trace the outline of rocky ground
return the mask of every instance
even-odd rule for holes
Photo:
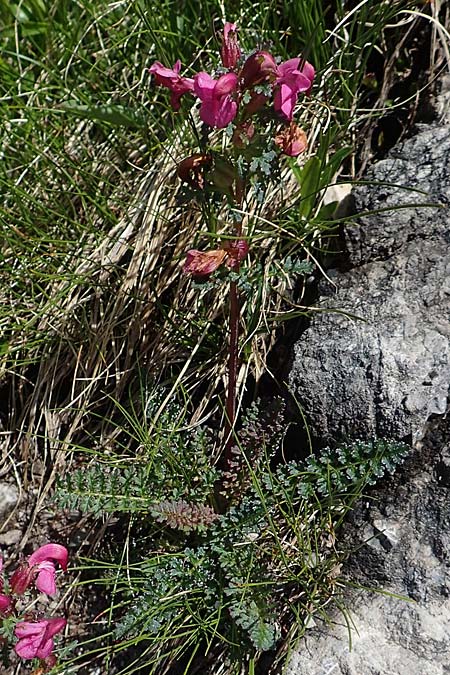
[[[320,306],[341,311],[319,313],[297,344],[290,380],[316,439],[330,441],[341,438],[381,436],[409,440],[413,447],[410,459],[390,480],[385,481],[358,507],[346,528],[346,543],[354,551],[344,573],[351,582],[379,592],[355,590],[346,601],[352,628],[350,646],[348,624],[336,613],[334,626],[316,625],[294,651],[287,672],[291,675],[443,675],[450,672],[450,421],[448,416],[450,391],[450,126],[442,122],[420,127],[417,134],[392,150],[387,158],[373,166],[366,179],[370,182],[354,191],[354,212],[361,215],[344,229],[346,252],[341,268],[329,272],[331,283],[323,283]]]

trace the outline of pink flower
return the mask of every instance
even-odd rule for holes
[[[229,22],[225,23],[222,40],[221,55],[222,63],[225,68],[234,69],[236,66],[240,57],[241,53],[237,40],[237,30],[235,24]]]
[[[211,250],[203,252],[196,250],[188,250],[186,257],[186,261],[183,267],[183,272],[197,276],[207,276],[216,270],[224,261],[227,256],[226,250],[221,249],[216,250]]]
[[[16,653],[23,659],[32,659],[36,658],[43,659],[47,658],[52,652],[54,648],[54,644],[53,637],[65,628],[67,621],[63,618],[51,618],[38,621],[26,621],[17,623],[14,631],[17,638],[19,639],[15,646]]]
[[[232,96],[237,90],[238,84],[238,77],[233,73],[228,73],[219,77],[218,80],[214,80],[210,75],[205,72],[199,72],[194,79],[194,92],[201,101],[200,114],[202,121],[212,127],[220,128],[224,128],[235,118],[237,111],[237,103]]]
[[[302,153],[307,147],[307,138],[305,133],[295,122],[291,122],[289,126],[285,128],[275,136],[275,142],[280,148],[282,152],[286,155],[295,157]]]
[[[274,103],[275,110],[281,114],[286,120],[292,121],[293,111],[297,101],[298,94],[302,92],[309,92],[312,86],[315,72],[313,66],[307,62],[303,61],[299,58],[293,58],[279,65],[277,69],[276,84]]]
[[[180,76],[181,63],[178,59],[171,70],[157,61],[149,68],[149,72],[155,76],[155,82],[159,85],[166,87],[171,91],[171,104],[174,110],[178,111],[180,107],[180,100],[183,95],[188,92],[193,91],[194,85],[193,79]]]
[[[273,56],[269,53],[265,51],[258,51],[247,58],[244,64],[240,74],[243,89],[248,89],[260,84],[269,83],[274,81],[277,73],[277,65]]]
[[[10,582],[11,589],[14,594],[19,595],[23,594],[34,580],[37,589],[51,596],[56,594],[55,576],[56,572],[54,561],[58,562],[64,571],[67,571],[68,555],[68,551],[63,545],[49,543],[41,547],[30,556],[28,560],[21,564],[16,570],[11,577]]]

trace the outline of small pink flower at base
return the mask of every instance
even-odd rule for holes
[[[154,75],[156,83],[167,88],[171,91],[171,104],[174,110],[178,111],[180,107],[180,99],[185,93],[192,92],[194,87],[194,83],[193,79],[180,76],[181,63],[178,59],[172,69],[165,67],[164,65],[157,61],[149,68],[149,72]]]
[[[189,250],[187,253],[186,261],[183,267],[183,272],[195,276],[207,276],[216,270],[224,261],[227,255],[226,251],[221,249],[202,252],[197,250]]]
[[[52,596],[56,594],[56,589],[55,578],[56,572],[54,561],[58,562],[64,571],[67,571],[68,555],[68,551],[63,545],[49,543],[43,546],[38,549],[24,562],[20,564],[11,577],[10,582],[11,591],[16,595],[22,595],[34,581],[36,587],[42,592]]]
[[[44,659],[50,656],[54,648],[54,644],[53,637],[65,628],[67,621],[63,618],[54,618],[50,619],[43,619],[39,621],[26,621],[17,623],[14,632],[16,637],[19,638],[14,648],[19,657],[27,660],[36,658]]]
[[[292,120],[293,113],[299,93],[309,93],[311,89],[315,72],[313,66],[309,63],[298,58],[294,58],[278,65],[277,72],[274,105],[275,110],[288,121]]]
[[[221,51],[221,58],[223,66],[231,70],[235,68],[240,57],[241,53],[237,40],[237,29],[235,23],[226,22],[224,26]]]
[[[244,64],[240,74],[243,90],[255,87],[255,85],[274,82],[277,72],[277,65],[275,59],[269,52],[263,51],[258,51],[248,57]]]
[[[238,77],[233,73],[228,73],[215,80],[206,72],[199,72],[194,79],[194,92],[201,101],[200,114],[202,121],[212,127],[219,128],[224,128],[234,119],[237,113],[237,103],[232,96],[237,91],[238,83]]]
[[[275,136],[275,142],[280,148],[282,152],[286,155],[294,157],[304,152],[307,147],[307,137],[305,133],[294,121],[289,126],[285,128]]]
[[[227,257],[226,264],[229,268],[233,268],[237,266],[247,255],[249,250],[249,246],[246,240],[242,240],[224,241],[223,247],[227,253]]]

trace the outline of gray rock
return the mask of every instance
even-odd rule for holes
[[[343,619],[336,614],[334,626],[318,626],[308,631],[292,655],[286,671],[287,675],[441,675],[450,673],[450,502],[447,470],[450,465],[450,418],[443,424],[428,434],[422,450],[394,477],[372,494],[367,506],[361,506],[347,526],[346,538],[352,548],[357,549],[347,566],[346,573],[352,582],[404,596],[405,600],[371,592],[359,592],[346,600],[353,626],[351,650],[348,629]]]
[[[6,482],[0,483],[0,531],[3,527],[5,522],[12,511],[17,505],[19,497],[19,492],[16,486]]]
[[[364,437],[383,436],[418,440],[423,437],[428,420],[435,415],[443,415],[449,404],[450,360],[450,127],[431,126],[395,150],[389,158],[376,164],[367,179],[373,184],[359,187],[355,193],[356,212],[373,212],[358,218],[358,223],[347,227],[345,233],[351,270],[347,272],[334,271],[329,274],[335,286],[322,284],[322,296],[317,304],[325,311],[316,313],[311,325],[295,346],[290,385],[305,413],[313,436],[330,443],[341,437]],[[441,208],[412,205],[412,203],[438,203]],[[426,195],[404,189],[400,185],[425,191]]]

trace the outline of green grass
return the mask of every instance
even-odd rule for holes
[[[70,467],[71,450],[82,448],[103,462],[116,447],[118,460],[128,456],[158,425],[172,399],[182,393],[186,401],[182,426],[189,428],[205,418],[220,427],[227,343],[226,284],[198,287],[179,272],[186,249],[209,242],[205,210],[186,198],[175,176],[175,163],[197,148],[195,136],[184,120],[190,105],[186,100],[179,115],[170,110],[165,92],[151,85],[147,69],[155,59],[171,66],[179,57],[188,73],[217,66],[218,37],[224,18],[238,21],[243,48],[268,47],[284,59],[301,53],[316,66],[317,76],[311,98],[304,100],[298,115],[309,137],[309,149],[300,163],[286,162],[281,181],[272,184],[264,203],[250,202],[246,209],[252,240],[251,258],[242,271],[245,305],[243,309],[241,395],[246,381],[260,378],[278,326],[306,311],[291,290],[317,264],[320,271],[324,251],[332,247],[337,228],[332,206],[323,206],[323,191],[337,180],[352,181],[370,156],[370,142],[377,118],[401,104],[392,87],[399,78],[405,80],[404,96],[414,96],[416,84],[405,75],[413,55],[404,36],[427,35],[428,19],[407,12],[427,12],[433,9],[418,1],[354,2],[308,0],[301,2],[191,2],[28,0],[0,3],[0,182],[2,197],[0,208],[0,385],[3,396],[2,467],[14,469],[22,483],[36,487],[38,505],[52,487],[56,474]],[[152,392],[158,382],[164,393],[155,414],[144,429],[146,405],[143,387]],[[219,443],[210,443],[207,466],[217,459]],[[218,200],[209,210],[209,217],[224,217]],[[37,460],[44,461],[48,473],[33,475]],[[319,536],[324,521],[311,527],[310,537]],[[211,611],[207,626],[215,627],[219,618]],[[145,372],[145,388],[137,372]],[[439,30],[435,39],[447,39]]]

